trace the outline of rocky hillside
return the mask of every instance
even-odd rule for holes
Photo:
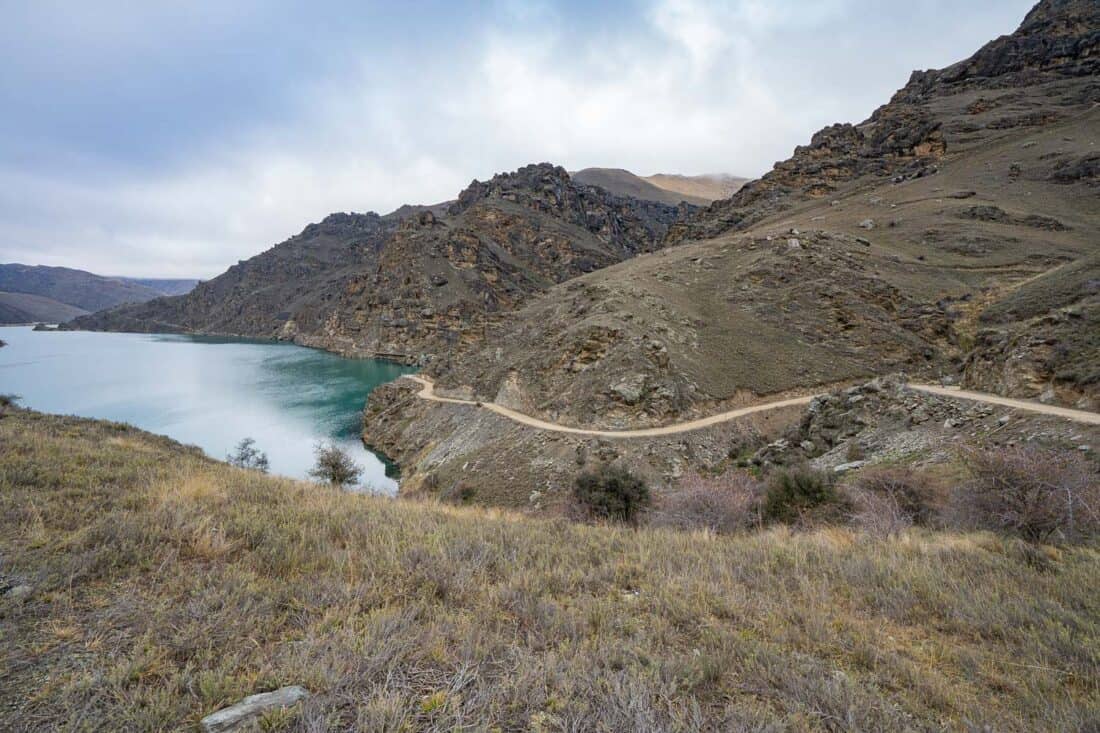
[[[54,316],[67,313],[69,318],[82,312],[91,312],[124,304],[143,302],[159,296],[157,291],[137,283],[97,275],[80,270],[60,267],[33,266],[12,263],[0,265],[0,292],[37,296],[31,299],[22,299],[21,310],[34,313],[46,313],[36,303],[44,303],[43,298],[69,307],[68,309],[52,306],[48,308]],[[44,316],[30,320],[54,320]],[[4,320],[0,322],[23,322]]]
[[[381,246],[396,227],[397,221],[369,214],[332,214],[319,223],[309,225],[299,234],[255,257],[242,261],[217,278],[199,284],[186,295],[160,298],[140,305],[126,306],[75,320],[68,326],[75,329],[151,332],[190,332],[274,337],[282,332],[288,320],[295,319],[303,329],[319,329],[327,316],[329,305],[344,286],[363,269],[376,266]]]
[[[760,180],[671,227],[666,243],[684,244],[588,274],[545,292],[492,326],[486,345],[465,347],[430,368],[441,388],[567,424],[612,427],[664,424],[767,395],[857,381],[896,370],[997,392],[1093,409],[1100,406],[1097,263],[1100,228],[1096,150],[1100,129],[1100,3],[1045,0],[1029,14],[1017,32],[984,46],[974,57],[943,70],[921,72],[864,123],[831,125]],[[491,465],[498,450],[472,443],[456,424],[456,433],[433,432],[430,453],[418,452],[409,471],[434,471],[457,456],[462,464]],[[415,419],[371,432],[371,439],[399,451],[420,446]],[[371,414],[405,410],[400,396],[384,389],[372,397]],[[561,460],[535,450],[532,466]]]
[[[577,185],[562,168],[541,163],[470,185],[443,213],[440,207],[404,207],[390,216],[337,214],[263,254],[239,264],[181,298],[167,298],[78,320],[72,326],[91,329],[218,333],[283,338],[348,354],[381,355],[419,362],[458,343],[478,341],[488,320],[514,308],[529,296],[568,279],[661,247],[669,227],[691,212],[691,208],[616,196],[596,187]]]

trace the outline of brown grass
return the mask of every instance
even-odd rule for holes
[[[359,496],[228,467],[168,441],[120,426],[19,411],[0,421],[0,584],[34,586],[26,601],[0,597],[0,728],[7,730],[176,730],[193,728],[201,717],[248,694],[299,683],[315,693],[306,704],[263,721],[271,730],[429,730],[650,731],[663,730],[1090,730],[1100,721],[1100,551],[1084,546],[1045,549],[1047,563],[1026,562],[1022,543],[984,533],[945,534],[912,528],[889,540],[838,527],[795,534],[782,528],[724,538],[705,533],[596,527],[525,519],[504,513]]]

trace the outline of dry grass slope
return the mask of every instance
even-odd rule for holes
[[[23,600],[0,596],[0,728],[7,730],[177,730],[195,726],[200,717],[243,696],[287,684],[302,684],[316,694],[298,709],[263,720],[268,730],[967,730],[1095,730],[1100,718],[1100,553],[1093,547],[1047,548],[1041,563],[1020,544],[984,534],[940,534],[911,530],[887,541],[841,529],[794,534],[782,530],[720,538],[704,534],[603,528],[353,495],[227,467],[172,442],[124,426],[17,411],[0,418],[0,585],[30,585],[35,590]]]

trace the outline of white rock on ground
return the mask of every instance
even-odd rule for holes
[[[231,706],[218,711],[202,719],[201,723],[206,733],[222,733],[235,730],[270,709],[288,707],[293,705],[304,699],[309,697],[309,692],[300,686],[287,686],[274,691],[250,696]]]

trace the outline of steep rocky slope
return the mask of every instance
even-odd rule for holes
[[[458,343],[478,341],[488,319],[514,308],[532,294],[565,280],[658,248],[670,226],[692,209],[615,196],[601,189],[574,183],[562,168],[540,163],[469,186],[442,214],[441,207],[404,207],[390,216],[337,214],[263,254],[239,264],[185,296],[161,299],[140,307],[129,307],[75,321],[74,328],[151,331],[169,330],[276,337],[355,355],[380,355],[420,362]]]
[[[101,276],[85,271],[62,267],[32,266],[15,263],[0,264],[0,292],[16,293],[46,298],[82,311],[90,312],[127,303],[143,302],[159,296],[157,291],[134,282]],[[78,313],[71,311],[69,317]]]
[[[615,427],[666,423],[765,395],[850,382],[899,369],[926,378],[959,379],[968,386],[1095,409],[1100,403],[1096,260],[1100,239],[1096,156],[1100,133],[1100,3],[1069,0],[1045,0],[1029,14],[1017,32],[985,45],[974,57],[941,71],[919,72],[864,124],[829,126],[766,176],[671,228],[666,242],[684,245],[633,259],[553,288],[493,325],[485,346],[465,346],[431,367],[440,388],[568,424]],[[372,441],[408,458],[411,475],[446,472],[456,465],[490,466],[500,446],[470,441],[459,423],[426,436],[420,429],[427,411],[447,411],[449,406],[424,407],[395,389],[375,392],[367,415],[407,415],[367,429]],[[560,466],[560,458],[536,449],[531,466]],[[667,451],[653,450],[648,460],[655,466],[668,466]]]

